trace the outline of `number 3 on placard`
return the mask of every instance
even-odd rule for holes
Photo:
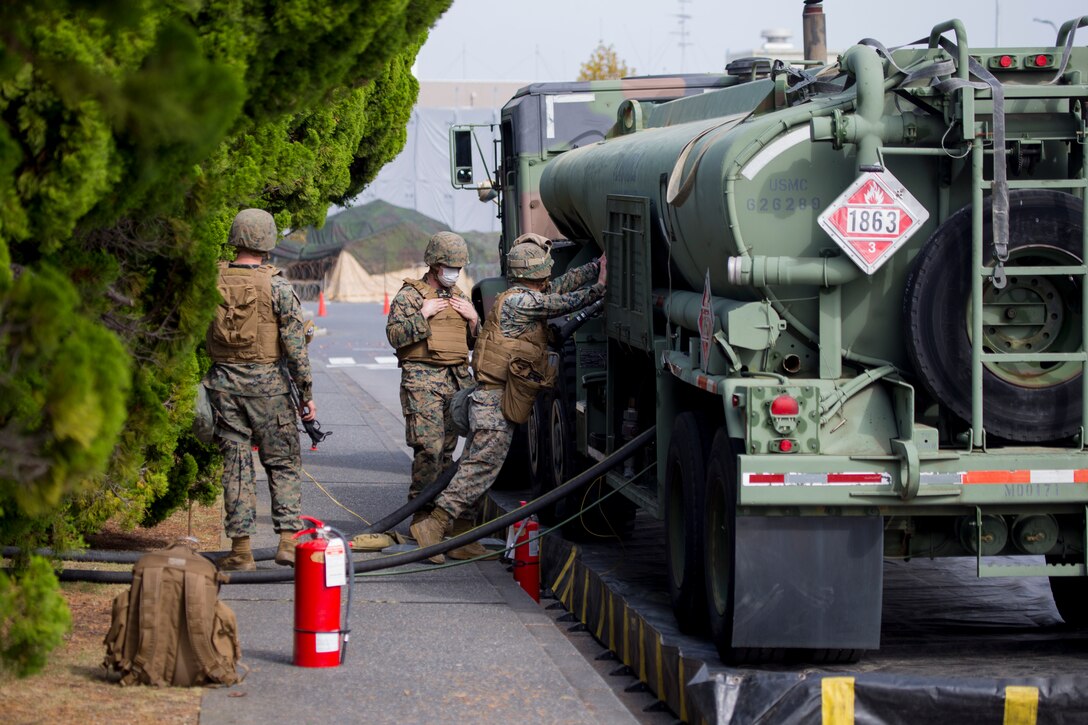
[[[868,242],[868,252],[870,253],[874,253],[878,250],[876,250],[875,242]]]

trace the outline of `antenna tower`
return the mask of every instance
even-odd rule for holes
[[[687,22],[691,19],[691,15],[686,12],[685,6],[693,0],[678,0],[680,12],[674,15],[678,20],[679,30],[671,32],[679,37],[678,46],[680,49],[680,72],[686,72],[686,48],[692,44],[688,40],[689,32],[687,28]]]

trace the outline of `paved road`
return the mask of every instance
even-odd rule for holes
[[[647,722],[648,716],[634,717],[615,692],[615,685],[576,648],[548,610],[533,602],[515,584],[501,562],[482,562],[446,569],[415,565],[401,568],[393,576],[369,577],[356,584],[350,620],[351,645],[342,667],[320,670],[292,666],[293,584],[227,585],[221,594],[238,616],[245,662],[251,669],[242,685],[205,692],[200,721],[206,725],[332,720],[340,722],[393,723],[453,722],[478,723],[608,723]],[[404,443],[397,391],[399,375],[384,339],[384,319],[379,305],[331,305],[318,325],[326,330],[311,346],[319,420],[332,434],[315,453],[304,449],[303,509],[350,535],[362,527],[359,516],[373,521],[404,502],[410,460]],[[258,547],[275,545],[268,512],[267,488],[261,480]]]

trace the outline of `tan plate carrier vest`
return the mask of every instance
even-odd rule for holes
[[[452,366],[465,364],[468,358],[467,321],[451,306],[430,317],[428,321],[431,333],[429,337],[396,350],[398,362],[416,361],[438,366]],[[405,285],[415,288],[425,300],[440,297],[439,291],[423,281],[404,279]],[[455,286],[451,291],[452,295],[461,296],[460,290]]]
[[[537,370],[545,370],[547,358],[547,334],[543,325],[537,325],[529,333],[517,338],[506,337],[501,333],[500,322],[502,305],[508,296],[515,292],[523,292],[525,288],[513,288],[500,293],[497,297],[474,349],[473,366],[478,383],[485,385],[503,385],[507,379],[511,360],[520,357]]]
[[[226,262],[219,262],[218,290],[223,299],[216,311],[216,316],[207,334],[206,345],[212,361],[222,363],[276,363],[282,356],[278,325],[272,306],[272,278],[280,272],[273,265],[263,265],[257,268],[232,267]]]

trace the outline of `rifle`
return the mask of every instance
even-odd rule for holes
[[[319,443],[332,434],[332,431],[323,431],[318,420],[316,418],[312,420],[301,420],[305,430],[311,440],[311,450],[316,451]],[[292,400],[296,409],[300,407],[300,400],[297,387],[293,381],[290,381],[290,388]],[[303,414],[307,413],[309,408],[303,408]]]

